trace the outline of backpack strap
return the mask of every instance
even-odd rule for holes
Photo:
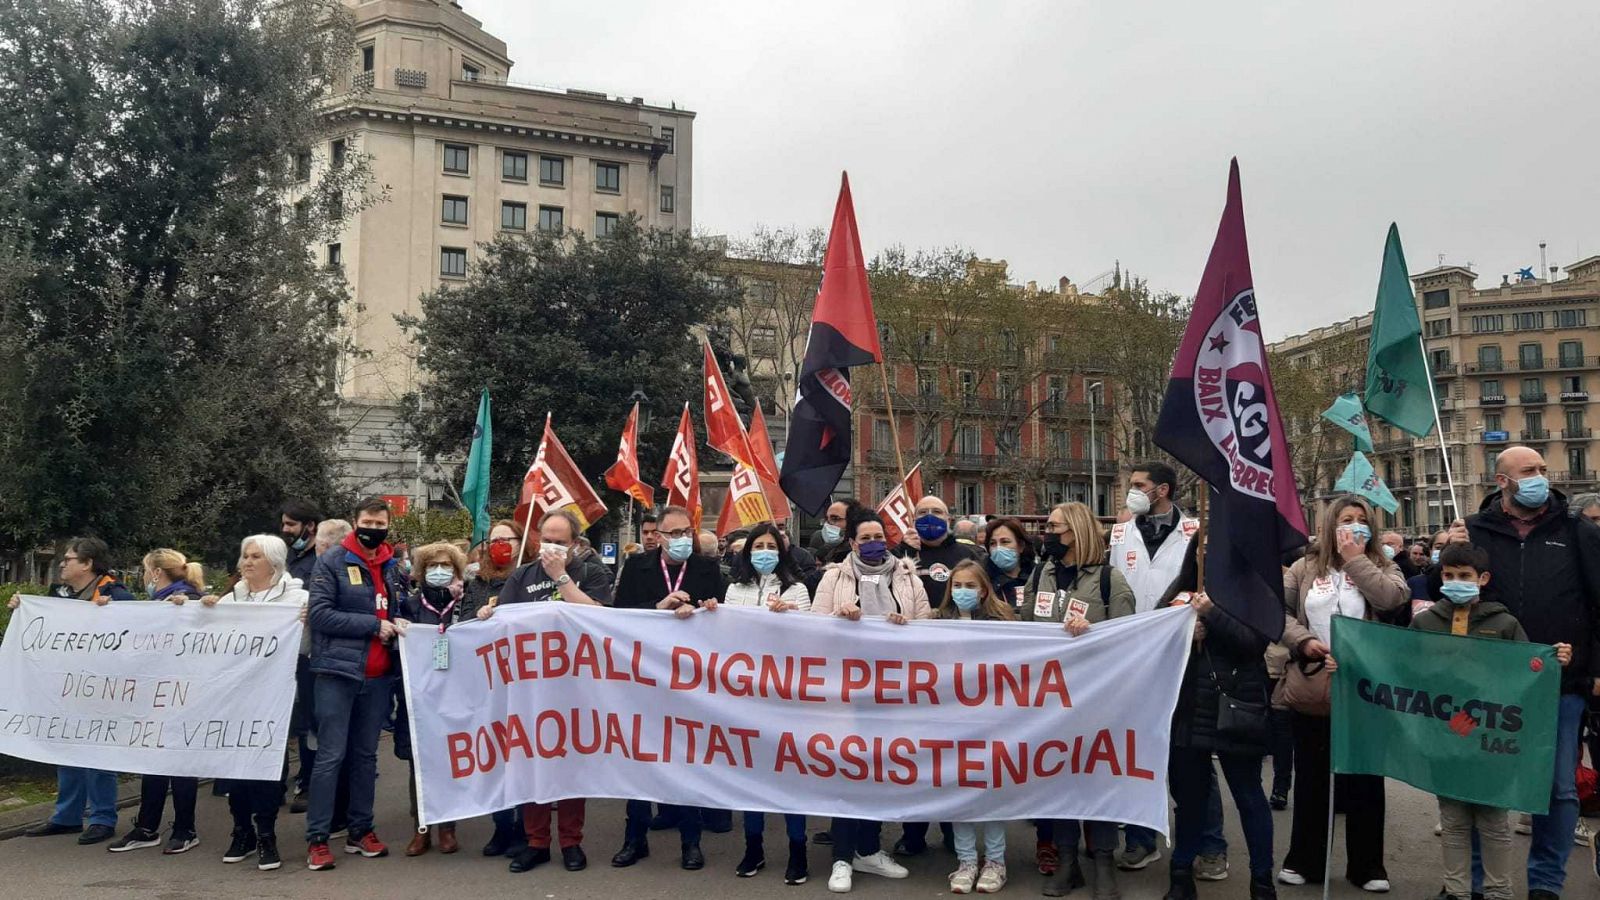
[[[1111,617],[1109,603],[1109,599],[1111,579],[1111,567],[1109,563],[1103,563],[1101,567],[1099,582],[1100,595],[1102,602],[1105,619],[1109,620]]]

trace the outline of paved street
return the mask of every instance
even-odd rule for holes
[[[198,815],[202,844],[187,854],[168,858],[155,849],[112,855],[103,846],[80,848],[72,837],[18,838],[0,843],[0,869],[6,895],[33,900],[123,900],[130,896],[175,900],[232,898],[488,897],[510,892],[536,897],[610,900],[698,896],[706,899],[826,896],[827,848],[812,846],[812,881],[790,888],[782,884],[783,853],[781,820],[769,822],[769,868],[754,879],[737,879],[732,871],[743,849],[739,831],[705,837],[706,870],[694,874],[678,869],[673,832],[655,833],[650,860],[621,871],[607,865],[621,837],[622,807],[618,801],[590,802],[585,846],[592,866],[582,873],[568,873],[556,862],[519,876],[507,873],[505,860],[487,860],[477,853],[490,831],[487,819],[466,823],[458,830],[464,851],[448,858],[435,852],[413,860],[399,852],[409,838],[404,764],[393,759],[385,742],[377,828],[392,849],[390,858],[369,860],[338,853],[338,869],[316,874],[303,868],[302,816],[282,816],[280,829],[286,864],[277,872],[258,872],[251,863],[229,866],[219,862],[230,830],[225,801],[203,790]],[[1440,886],[1433,798],[1391,781],[1389,790],[1387,860],[1396,898],[1430,898]],[[866,897],[933,897],[948,894],[946,877],[954,861],[940,849],[908,862],[912,877],[899,883],[858,874],[854,894]],[[1010,883],[1003,893],[1009,897],[1039,896],[1040,877],[1032,867],[1033,829],[1021,822],[1010,829]],[[1243,845],[1231,807],[1227,815],[1233,870],[1227,881],[1199,886],[1202,898],[1243,898],[1247,892]],[[1160,897],[1166,888],[1165,862],[1138,873],[1123,873],[1124,896],[1132,900]],[[1574,848],[1566,897],[1593,897],[1600,893],[1585,848]],[[1318,888],[1279,888],[1284,900],[1312,900],[1321,896]],[[1276,814],[1278,858],[1287,846],[1288,812]],[[1334,885],[1334,897],[1368,896],[1341,880]],[[1333,872],[1343,872],[1342,851],[1338,847]],[[118,833],[130,824],[131,809],[124,810]],[[1527,837],[1517,836],[1518,854],[1525,857]],[[891,842],[899,830],[891,825],[884,830]],[[1521,871],[1516,877],[1519,897],[1524,887]]]

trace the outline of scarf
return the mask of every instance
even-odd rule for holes
[[[857,586],[857,602],[864,615],[882,616],[901,611],[899,603],[892,593],[893,575],[897,561],[892,555],[877,565],[867,564],[853,551],[849,557],[849,563],[856,576]],[[869,581],[870,576],[879,576]]]

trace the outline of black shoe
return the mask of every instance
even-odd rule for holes
[[[1170,871],[1169,877],[1170,887],[1164,896],[1163,900],[1197,900],[1197,892],[1192,869],[1184,868],[1175,868]]]
[[[275,870],[281,866],[281,860],[276,843],[275,834],[263,834],[257,838],[257,848],[258,870],[265,871]]]
[[[24,832],[25,836],[33,837],[52,836],[66,834],[77,834],[83,832],[82,824],[72,825],[59,824],[52,821],[47,821]]]
[[[160,835],[156,832],[136,826],[122,838],[112,843],[108,847],[109,852],[123,852],[140,849],[155,847],[160,845]]]
[[[180,832],[175,829],[171,832],[167,846],[163,850],[163,855],[175,855],[183,853],[199,845],[199,840],[197,835],[194,831]]]
[[[647,841],[643,839],[626,841],[620,850],[613,857],[610,864],[614,867],[629,867],[648,857],[650,853]]]
[[[684,844],[682,849],[681,868],[692,871],[703,869],[705,864],[705,859],[698,844]]]
[[[1085,879],[1083,875],[1077,851],[1072,848],[1066,848],[1062,853],[1062,857],[1055,872],[1045,878],[1041,894],[1047,897],[1064,897],[1072,891],[1085,886]]]
[[[1288,804],[1287,792],[1273,791],[1269,799],[1269,803],[1271,810],[1280,811],[1287,809]]]
[[[510,873],[523,873],[550,861],[552,857],[549,848],[541,848],[523,847],[515,856],[509,865]]]
[[[91,845],[110,840],[115,836],[113,826],[95,824],[87,827],[78,838],[77,843],[81,845]]]
[[[517,848],[512,830],[496,828],[490,839],[484,846],[482,850],[482,855],[489,857],[505,856],[510,852],[515,853]],[[526,846],[525,839],[521,846]]]
[[[656,814],[651,820],[649,826],[649,831],[658,831],[674,829],[678,827],[680,816],[675,810],[673,813],[661,812]]]
[[[925,840],[918,840],[912,841],[902,836],[893,846],[893,854],[897,856],[917,856],[927,851],[927,844]]]
[[[820,846],[831,846],[833,843],[831,832],[827,830],[823,830],[814,834],[812,838],[812,842]]]
[[[789,842],[789,856],[784,876],[786,885],[798,885],[803,884],[807,881],[809,876],[807,854],[807,846],[804,840]]]
[[[236,863],[242,861],[258,850],[258,839],[253,830],[248,829],[234,828],[231,841],[221,860],[225,863]]]
[[[570,872],[583,871],[587,866],[587,857],[580,845],[562,848],[563,863],[566,870]]]
[[[290,804],[290,814],[304,814],[308,809],[308,801],[303,797],[294,797]]]
[[[1250,900],[1278,900],[1275,884],[1270,875],[1264,881],[1252,880],[1250,887]]]
[[[745,878],[752,877],[766,866],[763,844],[760,836],[747,836],[744,854],[736,867],[735,873],[737,877]]]
[[[1528,900],[1560,900],[1559,895],[1550,891],[1539,889],[1529,890],[1528,896]]]
[[[722,834],[731,833],[733,826],[732,812],[727,810],[704,810],[703,815],[703,830],[711,833]]]

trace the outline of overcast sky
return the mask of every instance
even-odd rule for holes
[[[1010,262],[1015,281],[1091,280],[1120,261],[1160,290],[1194,292],[1221,212],[1229,157],[1239,157],[1256,288],[1269,338],[1276,338],[1363,312],[1372,305],[1386,226],[1398,221],[1413,274],[1445,261],[1473,265],[1482,288],[1523,266],[1538,266],[1538,241],[1549,241],[1549,263],[1559,266],[1600,251],[1600,2],[1359,2],[911,2],[809,0],[805,3],[613,0],[603,4],[462,0],[464,8],[509,44],[514,80],[602,90],[695,109],[694,215],[697,232],[742,235],[758,226],[827,225],[841,169],[849,169],[865,249],[957,245]]]

